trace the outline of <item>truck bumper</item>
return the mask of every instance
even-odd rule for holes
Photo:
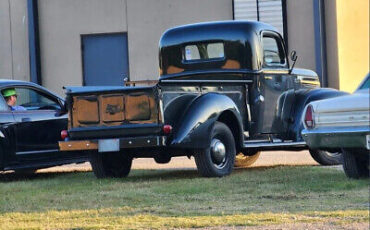
[[[145,137],[131,137],[119,138],[105,139],[83,140],[77,140],[59,141],[59,147],[60,151],[78,151],[89,150],[103,152],[109,152],[120,151],[121,149],[134,148],[139,148],[158,147],[165,146],[166,136],[147,136]]]
[[[346,128],[333,128],[319,129],[321,128],[310,130],[304,129],[302,132],[302,136],[305,141],[310,148],[314,149],[337,148],[359,148],[370,149],[370,129],[367,127],[350,127]]]

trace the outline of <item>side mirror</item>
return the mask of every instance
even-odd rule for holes
[[[293,63],[289,71],[289,75],[291,73],[293,69],[297,59],[296,51],[294,49],[293,52],[292,50],[290,54],[290,58],[293,62]]]
[[[61,116],[68,113],[67,101],[60,101],[61,107],[57,112],[56,114],[57,116]]]
[[[290,59],[295,62],[297,60],[296,51],[294,50],[292,51],[291,51],[290,55]]]

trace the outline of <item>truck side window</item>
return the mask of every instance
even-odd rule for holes
[[[264,35],[262,39],[263,47],[263,58],[264,66],[280,66],[285,64],[285,59],[284,54],[281,47],[277,44],[279,44],[274,36],[266,36]]]

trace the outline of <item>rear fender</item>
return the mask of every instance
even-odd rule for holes
[[[195,98],[187,108],[181,118],[178,120],[173,133],[174,133],[173,137],[169,140],[170,146],[175,147],[196,149],[207,148],[210,144],[210,133],[215,123],[220,117],[232,119],[236,127],[230,127],[236,139],[240,144],[242,140],[241,131],[243,129],[239,111],[233,101],[228,97],[224,95],[215,93],[207,93]]]
[[[304,109],[307,104],[313,101],[347,95],[348,93],[334,89],[328,88],[318,88],[310,90],[304,89],[296,91],[295,100],[295,107],[292,115],[292,119],[293,123],[289,128],[288,134],[293,140],[300,141],[304,141],[301,135],[301,131],[303,128],[302,120],[301,120]]]

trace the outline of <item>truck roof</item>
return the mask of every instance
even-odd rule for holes
[[[216,22],[209,22],[186,25],[173,28],[166,31],[162,36],[159,43],[159,61],[161,78],[165,78],[169,75],[176,74],[185,74],[186,72],[193,71],[217,69],[234,69],[258,70],[257,56],[259,53],[261,31],[270,31],[278,33],[277,29],[272,26],[265,23],[253,21],[218,21]],[[186,60],[186,55],[191,52],[191,45],[206,44],[222,44],[224,54],[218,58],[212,58],[204,60]]]

